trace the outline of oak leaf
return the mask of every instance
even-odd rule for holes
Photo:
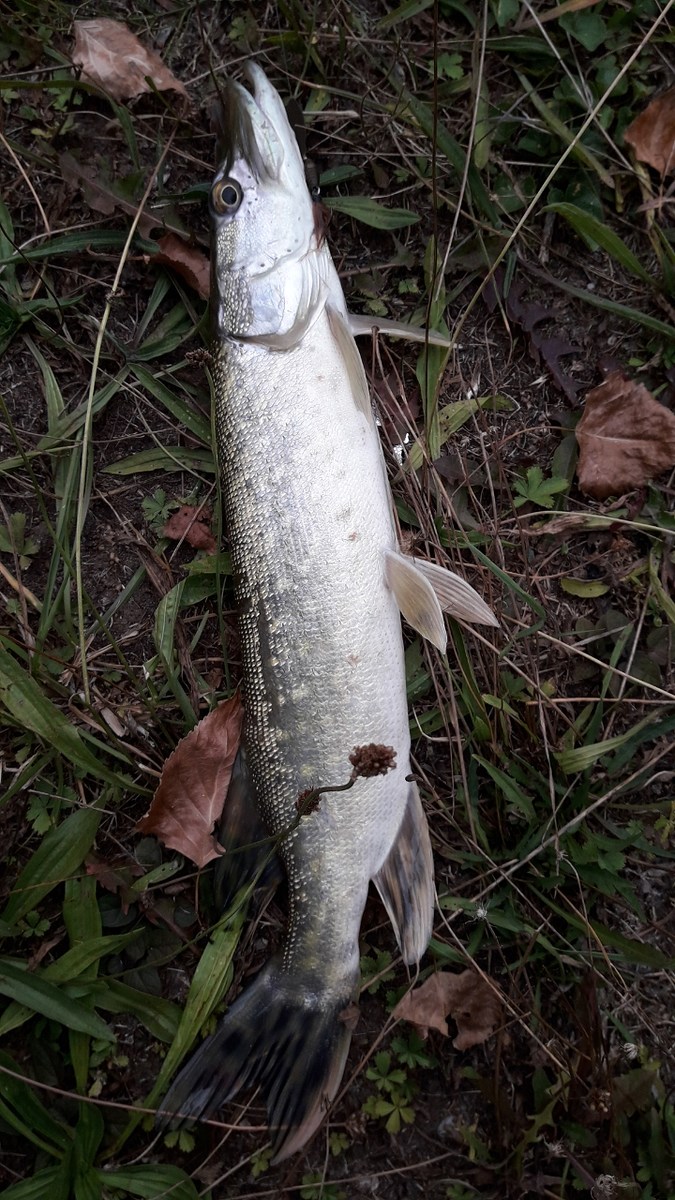
[[[201,251],[173,233],[169,233],[158,239],[159,252],[153,256],[152,262],[172,268],[202,299],[208,299],[210,294],[210,259]]]
[[[208,525],[210,518],[210,510],[203,506],[184,505],[169,518],[162,531],[162,536],[177,540],[183,540],[195,548],[203,550],[210,554],[216,554],[217,545]]]
[[[447,1015],[453,1016],[459,1031],[452,1044],[461,1051],[484,1042],[493,1034],[501,1019],[502,1006],[497,985],[487,977],[472,970],[466,970],[458,974],[440,971],[430,976],[424,983],[405,994],[393,1010],[393,1017],[404,1019],[418,1027],[421,1037],[426,1038],[430,1029],[435,1029],[448,1037]]]
[[[624,134],[625,141],[631,146],[638,161],[645,162],[664,176],[675,171],[675,87],[652,100],[644,111],[629,125]]]
[[[625,377],[621,371],[614,371],[597,387],[587,394],[584,412],[576,430],[579,452],[577,471],[579,485],[582,491],[599,499],[604,499],[642,486],[657,475],[675,465],[675,414],[659,403],[644,386]]]
[[[124,23],[102,17],[101,19],[74,22],[75,42],[72,56],[74,65],[80,67],[84,76],[100,86],[116,101],[132,98],[155,89],[159,91],[173,90],[186,97],[187,93],[183,84],[176,79],[154,51],[146,49]]]
[[[236,693],[231,699],[222,702],[183,739],[165,762],[157,789],[148,812],[137,827],[140,832],[156,835],[164,845],[182,854],[201,868],[224,852],[213,834],[214,826],[221,815],[241,738],[243,707]]]

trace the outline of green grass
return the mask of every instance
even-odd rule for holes
[[[253,1195],[350,1196],[363,1175],[400,1191],[411,1173],[432,1197],[521,1196],[535,1185],[554,1200],[585,1194],[668,1197],[675,1137],[669,988],[675,953],[665,922],[673,875],[673,734],[675,729],[672,481],[667,476],[617,502],[591,503],[576,489],[574,423],[608,356],[666,400],[673,367],[673,223],[657,177],[632,159],[622,133],[663,83],[675,33],[666,5],[599,3],[543,22],[514,0],[473,7],[444,0],[370,10],[283,5],[275,21],[257,5],[222,27],[222,14],[189,4],[169,14],[149,1],[129,23],[146,42],[165,33],[161,54],[198,104],[182,113],[169,93],[113,106],[92,86],[74,82],[68,63],[70,7],[20,2],[12,28],[0,26],[4,154],[0,214],[0,478],[0,701],[4,762],[0,811],[6,887],[0,910],[0,1195],[16,1200],[53,1194],[66,1200]],[[388,1018],[408,984],[380,910],[369,907],[363,930],[364,1011],[341,1100],[325,1129],[288,1175],[268,1166],[262,1107],[228,1108],[212,1130],[156,1139],[149,1117],[177,1066],[223,1008],[231,983],[266,957],[255,938],[276,936],[281,911],[267,908],[249,926],[243,905],[219,913],[212,879],[136,833],[166,756],[197,719],[235,686],[239,674],[227,553],[207,557],[161,537],[166,517],[180,503],[218,502],[204,362],[205,307],[175,275],[151,263],[157,233],[129,216],[143,202],[203,242],[213,150],[207,103],[229,60],[253,52],[308,109],[308,146],[333,213],[328,232],[352,307],[385,317],[425,320],[452,339],[451,351],[380,344],[364,355],[378,401],[401,527],[416,547],[466,574],[498,611],[503,628],[488,637],[452,626],[447,662],[411,637],[406,654],[415,762],[435,841],[439,908],[433,941],[420,973],[475,964],[497,982],[505,1001],[503,1028],[484,1046],[461,1054],[435,1033],[426,1044]],[[579,386],[575,401],[556,390],[545,357],[533,362],[529,334],[537,309],[542,329],[578,348],[558,364]],[[103,214],[61,177],[66,152],[124,200]]]

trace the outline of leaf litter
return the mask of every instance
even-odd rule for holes
[[[72,56],[74,65],[81,68],[83,76],[103,88],[110,96],[119,101],[136,97],[155,89],[159,91],[172,90],[187,98],[187,89],[170,71],[155,52],[146,48],[124,23],[106,18],[74,22],[75,43]]]
[[[178,274],[202,299],[208,300],[210,293],[210,262],[208,257],[201,251],[173,233],[168,233],[158,240],[159,252],[152,257],[151,261],[156,264],[168,266]]]
[[[177,851],[201,868],[224,852],[214,836],[214,826],[222,812],[241,737],[244,709],[236,693],[231,699],[222,702],[179,742],[176,748],[165,761],[159,783],[148,812],[138,824],[138,831],[154,835],[167,847]]]
[[[658,402],[643,385],[627,378],[621,371],[617,369],[587,395],[584,412],[576,430],[579,452],[577,471],[579,486],[586,493],[600,500],[643,486],[656,476],[675,465],[675,414]]]
[[[173,513],[164,526],[162,536],[179,541],[185,541],[195,549],[203,550],[210,554],[215,554],[217,550],[217,544],[209,527],[211,516],[210,510],[203,505],[199,506],[183,505],[180,509]]]
[[[671,174],[675,169],[675,87],[652,100],[644,111],[629,125],[624,134],[625,141],[631,146],[637,160],[646,163],[664,176]]]
[[[426,1038],[431,1028],[448,1037],[449,1033],[446,1017],[451,1015],[457,1025],[458,1033],[452,1044],[460,1051],[485,1042],[495,1031],[501,1020],[502,1006],[496,982],[471,970],[466,970],[458,974],[442,971],[434,973],[424,983],[405,994],[393,1010],[392,1016],[409,1021],[417,1027],[422,1038]]]

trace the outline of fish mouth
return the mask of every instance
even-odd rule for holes
[[[249,62],[244,69],[245,77],[251,86],[252,92],[236,81],[227,82],[217,117],[222,173],[229,174],[237,161],[243,161],[259,183],[271,180],[281,182],[283,169],[289,150],[300,158],[296,141],[281,99],[259,66]]]

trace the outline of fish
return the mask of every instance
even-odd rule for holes
[[[236,1000],[178,1075],[161,1105],[164,1118],[182,1122],[207,1118],[245,1087],[259,1086],[265,1100],[275,1163],[301,1149],[323,1121],[342,1079],[353,1029],[359,985],[359,930],[371,880],[382,897],[405,964],[417,965],[431,938],[435,893],[430,836],[418,788],[412,777],[401,615],[443,652],[447,644],[443,610],[469,621],[497,624],[494,613],[464,579],[430,562],[401,553],[387,473],[365,372],[353,335],[364,331],[363,318],[353,323],[306,179],[304,162],[280,96],[257,63],[245,70],[249,85],[229,82],[223,121],[228,141],[211,190],[214,339],[211,367],[218,455],[243,657],[244,736],[233,784],[238,817],[248,810],[253,842],[256,821],[274,842],[288,885],[288,925],[281,948]],[[356,749],[385,757],[384,774],[358,773]],[[316,800],[302,813],[301,799],[309,794]]]

